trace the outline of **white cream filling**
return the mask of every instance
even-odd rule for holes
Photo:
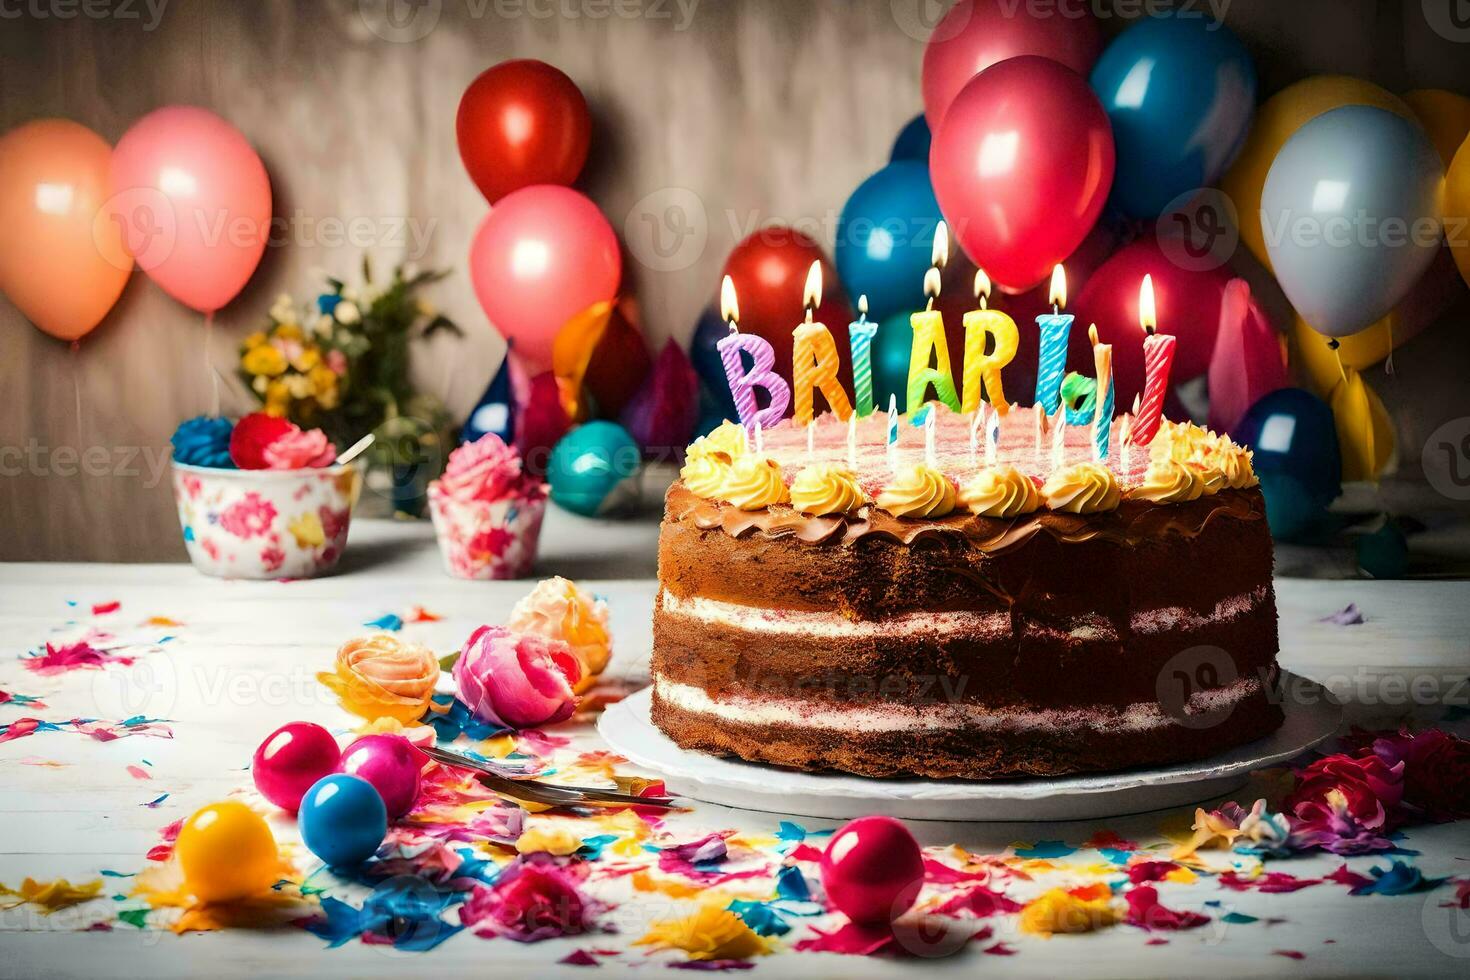
[[[1034,710],[996,709],[966,704],[940,704],[921,707],[895,704],[876,707],[822,707],[809,700],[781,697],[714,699],[703,689],[657,677],[654,682],[658,697],[675,708],[740,724],[773,725],[867,733],[961,729],[985,731],[1145,731],[1167,727],[1177,722],[1155,702],[1139,702],[1122,709],[1105,707],[1065,710],[1050,709]],[[1249,675],[1225,687],[1193,695],[1184,710],[1186,715],[1211,712],[1232,706],[1262,689],[1260,679]]]
[[[1266,585],[1261,585],[1254,590],[1221,599],[1211,614],[1201,615],[1183,607],[1166,607],[1134,613],[1130,625],[1134,633],[1152,633],[1181,628],[1189,629],[1231,621],[1239,618],[1259,605],[1266,597]]]

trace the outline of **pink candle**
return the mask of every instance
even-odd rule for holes
[[[759,426],[771,427],[784,417],[790,402],[790,388],[775,370],[774,350],[768,341],[752,334],[743,334],[738,331],[738,308],[732,279],[726,276],[722,284],[721,298],[722,314],[729,328],[729,334],[716,343],[741,423],[750,434]],[[755,393],[757,387],[765,388],[769,396],[769,404],[764,408],[759,408]],[[750,356],[753,366],[747,372],[742,359],[742,351]]]
[[[1140,292],[1140,322],[1146,332],[1143,347],[1146,375],[1144,388],[1132,433],[1132,441],[1140,445],[1148,445],[1157,433],[1162,417],[1162,408],[1178,340],[1173,335],[1163,335],[1156,332],[1155,302],[1151,276],[1145,275]]]

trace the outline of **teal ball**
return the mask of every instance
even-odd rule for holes
[[[552,501],[572,512],[586,516],[595,516],[614,489],[638,470],[641,456],[637,443],[624,428],[613,422],[599,420],[587,423],[571,431],[559,441],[552,451],[546,475]]]
[[[1405,577],[1408,570],[1408,545],[1403,531],[1392,521],[1388,521],[1380,529],[1359,538],[1355,544],[1356,563],[1364,573],[1376,579],[1396,579]]]
[[[1264,473],[1259,475],[1262,492],[1265,497],[1268,523],[1273,537],[1282,541],[1300,541],[1310,536],[1324,512],[1323,507],[1313,498],[1313,494],[1294,477],[1281,473]]]

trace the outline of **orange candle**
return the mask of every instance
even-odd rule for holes
[[[808,273],[804,294],[805,320],[793,330],[793,364],[794,416],[798,425],[810,425],[814,415],[814,389],[820,389],[833,412],[845,421],[852,413],[851,405],[838,377],[840,362],[835,342],[828,328],[820,322],[813,322],[814,311],[821,303],[822,277],[820,262],[813,262]]]
[[[1002,386],[1001,369],[1012,361],[1017,352],[1019,340],[1018,328],[1013,319],[1002,311],[988,309],[988,300],[992,284],[984,270],[977,270],[975,278],[975,294],[979,303],[979,309],[965,313],[962,321],[965,331],[962,412],[975,414],[980,406],[983,393],[1002,417],[1010,410]],[[990,353],[986,353],[987,345],[994,346]]]

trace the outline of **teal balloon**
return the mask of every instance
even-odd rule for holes
[[[1268,523],[1273,537],[1280,541],[1295,542],[1306,542],[1312,539],[1326,514],[1325,508],[1314,500],[1311,492],[1297,479],[1287,474],[1266,472],[1258,474],[1266,505]]]
[[[1355,550],[1357,565],[1366,574],[1376,579],[1397,579],[1405,577],[1408,571],[1408,544],[1402,529],[1391,519],[1381,529],[1356,539]]]
[[[899,412],[905,411],[907,381],[912,350],[913,334],[909,312],[897,312],[882,321],[874,338],[871,350],[875,411],[886,412],[890,395],[896,396]]]
[[[892,147],[890,155],[890,162],[906,160],[923,162],[926,166],[929,159],[932,137],[925,115],[921,112],[909,121],[898,134]]]
[[[350,868],[361,864],[374,855],[386,835],[387,825],[386,807],[377,789],[359,776],[337,773],[323,777],[313,784],[302,799],[297,818],[304,843],[313,854],[332,867]]]
[[[1267,474],[1290,476],[1317,508],[1324,508],[1340,495],[1342,474],[1341,453],[1333,414],[1325,402],[1303,389],[1287,388],[1271,392],[1261,398],[1248,410],[1237,431],[1238,441],[1252,449],[1254,469],[1264,479]]]
[[[595,516],[614,489],[639,469],[640,450],[632,436],[621,425],[598,419],[574,429],[561,439],[553,449],[547,469],[551,500],[567,510],[586,516]]]
[[[835,265],[845,292],[852,297],[867,296],[870,317],[881,320],[898,311],[911,311],[924,306],[923,279],[931,263],[934,234],[942,217],[925,162],[901,161],[890,164],[865,180],[850,196],[839,217],[834,254]]]

